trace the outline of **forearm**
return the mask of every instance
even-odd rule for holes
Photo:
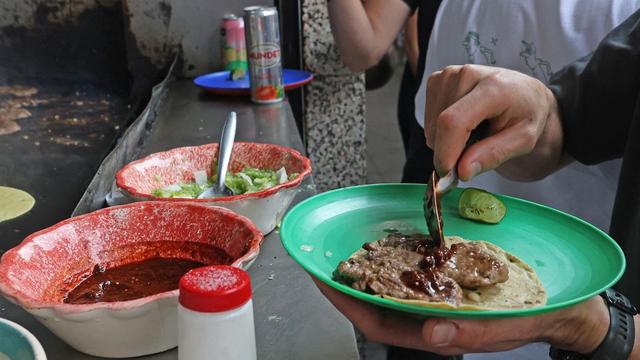
[[[409,7],[400,0],[368,0],[364,4],[359,0],[333,0],[328,3],[330,21],[336,44],[341,53],[345,65],[354,72],[359,72],[374,66],[382,57],[390,45],[408,16],[410,11]]]

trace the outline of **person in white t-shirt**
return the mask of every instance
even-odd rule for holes
[[[514,69],[537,78],[546,83],[553,73],[572,61],[589,54],[606,34],[640,7],[640,0],[441,0],[429,40],[420,89],[415,100],[416,118],[422,126],[427,88],[426,81],[430,74],[449,65],[473,63]],[[526,184],[511,182],[494,173],[484,173],[465,185],[479,187],[490,191],[522,197],[563,210],[583,218],[604,230],[608,229],[620,165],[619,161],[611,162],[591,167],[573,164],[541,181]],[[380,41],[361,41],[368,27],[363,27],[358,30],[341,32],[354,37],[354,42],[362,46],[341,47],[348,59],[360,59],[349,55],[365,45],[380,44]],[[517,353],[513,352],[497,357],[504,358],[536,359],[546,355],[546,349],[536,352],[529,349]],[[347,11],[340,11],[345,23],[358,27],[357,16],[351,16]],[[330,10],[347,3],[343,0],[331,0]],[[394,17],[386,14],[384,23],[389,23]],[[351,61],[352,66],[366,64],[361,61]],[[483,355],[468,356],[473,359]]]
[[[591,53],[606,34],[622,22],[640,7],[640,0],[515,0],[507,1],[485,0],[443,0],[439,8],[430,37],[423,76],[415,100],[416,118],[422,127],[424,122],[427,81],[429,75],[450,65],[477,64],[509,68],[537,78],[546,84],[552,74],[568,64]],[[562,210],[582,218],[604,230],[608,230],[616,192],[621,160],[613,160],[594,166],[588,166],[573,162],[561,170],[540,181],[524,183],[509,180],[493,171],[482,174],[461,186],[481,188],[490,191],[524,198]],[[506,358],[530,359],[547,358],[548,345],[532,344],[523,348],[500,354],[478,354],[464,356],[469,360],[498,359]]]
[[[622,22],[640,7],[640,1],[634,0],[517,0],[507,1],[485,0],[442,0],[429,41],[424,74],[415,100],[416,118],[422,126],[424,121],[427,80],[430,74],[449,65],[477,64],[501,67],[519,71],[547,83],[551,75],[567,64],[589,54],[607,33]],[[492,171],[482,174],[462,186],[478,187],[490,191],[524,198],[553,207],[580,217],[607,232],[609,226],[620,167],[620,160],[614,160],[595,166],[585,166],[575,162],[554,174],[540,181],[526,183],[510,181]]]

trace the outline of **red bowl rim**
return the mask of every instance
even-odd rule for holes
[[[191,146],[179,147],[160,152],[153,153],[143,158],[131,162],[126,165],[116,173],[116,185],[130,195],[134,197],[149,200],[168,202],[193,202],[197,203],[228,202],[242,200],[249,198],[262,198],[270,196],[278,192],[283,189],[297,187],[303,180],[312,171],[310,159],[300,154],[297,150],[284,146],[273,144],[250,142],[235,142],[235,144],[246,144],[244,145],[255,144],[266,145],[291,155],[303,163],[303,171],[298,174],[294,179],[267,189],[257,192],[229,196],[216,198],[194,199],[174,198],[167,198],[159,197],[149,193],[138,192],[134,187],[126,184],[123,175],[126,170],[135,165],[146,161],[161,154],[178,152],[183,149],[197,148],[212,145],[218,143],[212,143],[195,146]]]
[[[187,202],[177,203],[171,203],[152,201],[142,201],[128,204],[103,208],[89,213],[66,219],[46,228],[31,234],[18,245],[4,253],[0,259],[0,293],[9,299],[28,310],[51,309],[59,313],[66,314],[86,312],[94,310],[126,310],[140,307],[157,300],[170,298],[178,295],[178,289],[164,292],[133,300],[112,302],[101,302],[90,304],[70,304],[59,302],[44,301],[38,300],[13,287],[11,282],[7,275],[8,268],[22,247],[41,235],[55,230],[60,227],[83,218],[123,208],[150,206],[194,207],[222,213],[224,217],[240,222],[250,230],[254,237],[249,241],[253,244],[246,254],[235,260],[231,265],[238,267],[246,261],[256,256],[264,239],[263,235],[249,219],[226,208],[215,206],[206,206]]]

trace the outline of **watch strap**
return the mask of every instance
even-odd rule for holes
[[[551,359],[556,360],[589,360],[589,357],[585,355],[576,352],[564,350],[552,347],[550,347],[549,355]]]
[[[600,294],[609,307],[610,321],[609,329],[604,340],[592,354],[590,358],[596,360],[610,360],[627,359],[633,349],[635,337],[634,315],[637,315],[637,310],[630,301],[630,300],[620,293],[612,289],[609,289]]]
[[[574,352],[551,347],[549,354],[552,360],[619,360],[628,358],[633,348],[635,337],[635,330],[634,317],[638,312],[636,308],[629,299],[620,293],[612,289],[609,289],[599,295],[605,300],[609,309],[610,321],[609,328],[604,340],[602,342],[591,355],[585,355]]]

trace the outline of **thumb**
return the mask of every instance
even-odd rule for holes
[[[464,320],[442,319],[431,319],[425,322],[423,329],[423,337],[429,348],[436,352],[444,354],[458,354],[478,352],[491,352],[508,350],[522,345],[534,339],[535,333],[532,322],[527,318],[522,318],[518,320],[509,319],[487,320]]]
[[[447,320],[432,320],[426,322],[423,328],[423,336],[429,345],[435,347],[458,347],[460,340],[460,326],[455,321]]]
[[[515,157],[521,156],[530,153],[535,147],[539,134],[538,129],[525,122],[521,122],[505,128],[469,146],[461,156],[458,163],[458,174],[463,181],[467,181],[480,173],[497,168],[505,162]]]

